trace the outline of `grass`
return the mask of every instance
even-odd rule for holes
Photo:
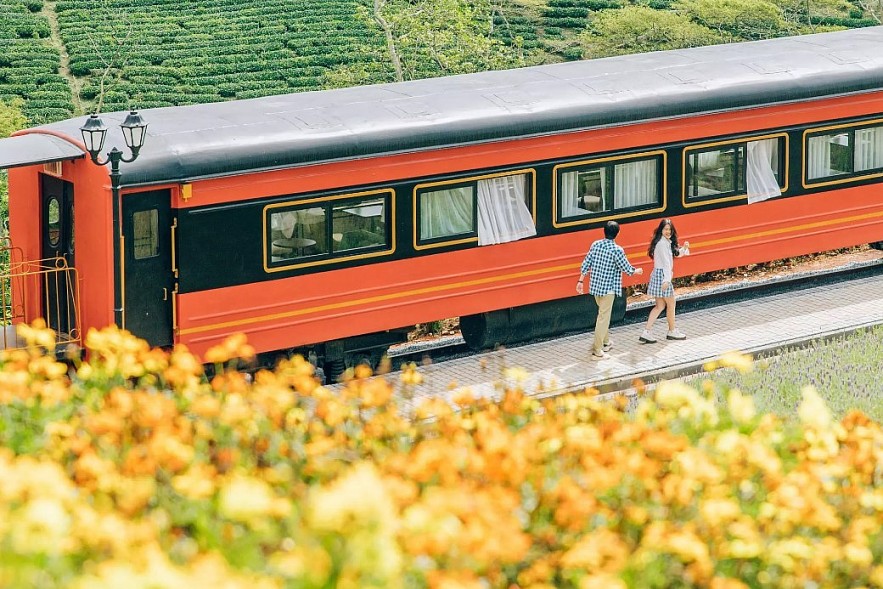
[[[883,325],[825,341],[813,342],[804,347],[771,357],[757,359],[754,371],[744,374],[731,369],[721,370],[713,374],[714,380],[721,384],[738,388],[744,393],[753,395],[758,412],[770,412],[785,417],[795,416],[802,397],[801,390],[808,385],[814,386],[837,418],[841,417],[851,409],[859,409],[878,422],[883,419],[883,373],[879,370],[883,362]],[[707,374],[691,378],[688,382],[709,378]]]

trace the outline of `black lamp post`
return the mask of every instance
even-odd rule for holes
[[[99,161],[99,155],[104,145],[107,129],[97,114],[92,114],[81,128],[84,143],[93,163],[102,166],[111,163],[112,212],[113,224],[114,284],[114,320],[117,327],[122,327],[122,284],[120,272],[122,252],[120,250],[121,231],[120,208],[120,175],[119,166],[121,162],[133,162],[137,157],[146,137],[147,124],[136,111],[131,111],[120,126],[127,146],[131,152],[131,157],[125,159],[123,152],[114,146],[107,154],[105,161]]]

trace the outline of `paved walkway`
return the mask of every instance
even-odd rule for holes
[[[669,341],[664,338],[666,327],[664,316],[655,325],[655,334],[661,338],[657,344],[643,344],[638,341],[644,323],[612,327],[610,335],[613,346],[608,360],[594,361],[589,358],[592,332],[422,366],[423,383],[414,388],[414,401],[429,397],[450,397],[457,388],[468,386],[476,396],[498,396],[506,379],[513,377],[509,368],[520,368],[524,390],[546,396],[593,387],[602,390],[621,390],[638,378],[651,382],[696,371],[706,362],[733,350],[754,354],[883,323],[883,269],[876,269],[865,277],[783,294],[758,295],[752,299],[678,314],[678,327],[689,336],[685,341]],[[394,373],[389,377],[397,380],[398,375]]]

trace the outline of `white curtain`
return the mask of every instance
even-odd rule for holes
[[[561,183],[559,189],[561,210],[560,214],[562,218],[573,217],[585,214],[585,211],[579,208],[578,203],[579,196],[578,183],[578,171],[564,172],[561,177]]]
[[[614,208],[617,209],[658,203],[657,160],[644,160],[615,165],[614,174]]]
[[[559,191],[560,197],[560,218],[567,218],[605,211],[607,191],[606,184],[606,168],[602,167],[591,170],[598,173],[598,184],[600,184],[600,194],[580,194],[584,187],[580,187],[580,175],[586,175],[586,169],[562,173]]]
[[[779,138],[772,138],[764,140],[751,141],[747,142],[747,169],[746,173],[747,195],[749,204],[766,200],[773,197],[780,196],[781,192],[776,173],[778,166],[778,152]]]
[[[883,127],[874,127],[870,128],[856,130],[855,134],[856,140],[856,149],[854,159],[854,169],[856,172],[875,169],[883,167]]]
[[[485,245],[508,242],[536,235],[536,231],[530,211],[526,204],[526,192],[527,175],[521,174],[478,181],[478,245]]]
[[[807,179],[823,178],[831,175],[830,163],[831,159],[830,146],[830,136],[824,135],[809,138],[808,142],[807,165]]]
[[[709,152],[701,152],[697,154],[698,158],[698,171],[702,172],[706,172],[709,170],[715,170],[720,167],[719,162],[721,151],[711,151]]]
[[[278,232],[283,238],[290,238],[294,235],[294,231],[297,224],[297,213],[294,211],[286,211],[286,212],[271,214],[271,228],[274,232]]]
[[[440,190],[421,194],[421,222],[420,235],[422,239],[428,239],[467,233],[473,231],[473,188],[469,186]]]

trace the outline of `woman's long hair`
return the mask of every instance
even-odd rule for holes
[[[654,232],[648,250],[648,256],[653,259],[656,246],[662,237],[662,233],[665,226],[667,225],[671,227],[671,245],[673,257],[677,257],[679,254],[679,248],[677,232],[675,227],[671,220],[667,218],[661,220]]]

